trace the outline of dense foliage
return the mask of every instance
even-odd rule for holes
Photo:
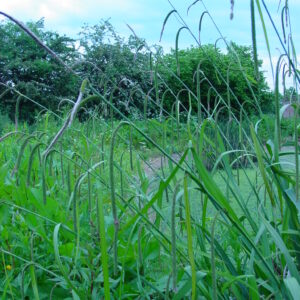
[[[250,112],[257,112],[254,107],[259,105],[263,111],[267,106],[270,110],[271,96],[261,71],[258,81],[255,78],[251,48],[232,44],[225,54],[213,45],[209,45],[198,48],[192,48],[179,51],[180,80],[176,79],[177,66],[174,51],[170,54],[163,55],[162,49],[158,46],[154,55],[149,55],[147,43],[132,34],[127,41],[120,37],[108,21],[103,21],[97,25],[83,27],[77,41],[66,36],[45,30],[42,19],[35,23],[28,23],[29,28],[49,47],[81,76],[86,77],[105,94],[110,94],[112,102],[126,115],[132,115],[140,117],[139,112],[143,111],[145,97],[148,97],[147,117],[157,114],[158,103],[162,102],[165,109],[169,112],[178,97],[184,107],[188,106],[187,88],[196,95],[197,86],[196,73],[201,71],[200,79],[207,78],[200,82],[201,98],[202,105],[211,112],[216,107],[229,106],[238,113],[243,103],[250,102],[243,107]],[[19,94],[12,90],[8,91],[8,86],[27,96],[48,109],[57,110],[60,102],[64,99],[75,101],[79,83],[75,76],[58,65],[48,53],[38,45],[25,33],[15,25],[5,22],[1,22],[0,29],[0,67],[1,82],[5,84],[0,86],[1,104],[0,108],[12,118],[15,113]],[[19,113],[21,119],[32,121],[31,112],[41,108],[21,97]],[[103,106],[99,109],[104,112],[104,118],[109,115],[108,108]],[[235,96],[231,100],[228,88],[228,84]],[[210,89],[212,81],[219,93]],[[194,112],[196,113],[197,102],[193,101]],[[182,92],[182,82],[187,86]],[[239,58],[241,67],[236,59],[235,55]],[[258,100],[254,101],[253,94]]]
[[[74,88],[78,88],[78,81],[69,73],[65,71],[63,67],[57,64],[53,58],[38,45],[25,33],[18,27],[11,23],[2,22],[0,25],[0,82],[6,86],[0,85],[0,93],[1,97],[0,108],[6,112],[12,117],[14,116],[18,95],[11,90],[7,90],[7,86],[14,89],[32,99],[41,105],[51,109],[58,106],[61,99],[65,97],[72,98],[76,95]],[[78,57],[73,40],[65,36],[61,36],[56,33],[44,30],[43,19],[35,23],[28,23],[29,28],[64,60],[68,63],[73,61]],[[41,109],[40,107],[27,100],[24,96],[20,102],[20,115],[23,120],[29,119],[33,112]]]
[[[217,103],[220,102],[219,107],[225,106],[237,113],[240,111],[242,104],[247,103],[244,107],[247,111],[251,112],[255,111],[255,106],[259,107],[264,111],[268,110],[270,113],[270,103],[272,103],[272,95],[269,91],[262,71],[256,79],[251,47],[239,46],[233,43],[229,47],[225,54],[213,45],[205,45],[200,48],[194,47],[178,51],[178,57],[179,65],[177,65],[175,50],[170,54],[164,56],[163,62],[160,66],[159,71],[174,94],[179,96],[180,101],[188,108],[188,92],[192,91],[196,96],[197,92],[197,72],[199,72],[200,97],[200,101],[208,111],[209,114],[213,111]],[[165,105],[172,104],[172,99],[168,93]],[[181,81],[174,79],[178,73]],[[182,81],[186,86],[183,92]],[[263,61],[259,61],[260,68]],[[252,99],[257,98],[257,103]],[[165,66],[169,67],[166,70]],[[169,69],[173,70],[170,73]]]

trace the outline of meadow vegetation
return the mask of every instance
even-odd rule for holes
[[[282,54],[274,68],[275,90],[271,91],[266,82],[256,48],[256,26],[261,23],[269,50],[268,33],[265,17],[274,20],[263,0],[250,0],[252,45],[247,47],[228,42],[221,36],[226,45],[226,52],[215,45],[202,45],[175,9],[171,10],[162,24],[162,37],[169,20],[175,13],[185,26],[178,29],[174,50],[166,55],[159,46],[149,47],[145,41],[132,33],[128,40],[121,39],[107,20],[96,25],[83,27],[79,41],[44,30],[43,20],[25,25],[2,12],[10,21],[0,23],[0,254],[1,258],[0,277],[1,299],[263,299],[298,299],[300,292],[300,228],[298,116],[299,103],[297,57],[290,28],[288,0],[280,3],[282,24],[274,24]],[[179,51],[180,34],[193,34],[196,46]],[[282,117],[289,106],[295,113],[288,119]],[[203,16],[210,13],[205,11],[200,15],[199,38]],[[286,87],[286,78],[293,79],[293,86]],[[195,1],[188,9],[194,9],[202,1]]]

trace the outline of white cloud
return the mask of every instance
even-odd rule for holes
[[[52,20],[62,19],[66,15],[81,15],[82,17],[86,17],[90,15],[97,15],[101,18],[101,14],[114,13],[122,13],[131,14],[140,8],[139,2],[132,0],[101,0],[97,1],[91,0],[87,0],[83,1],[79,0],[46,0],[42,1],[32,0],[23,1],[17,0],[11,0],[0,3],[0,9],[8,13],[15,15],[30,15],[34,18],[47,17]]]

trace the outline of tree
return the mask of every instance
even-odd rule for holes
[[[123,114],[130,115],[137,111],[140,116],[144,110],[144,103],[147,93],[158,105],[165,93],[163,108],[170,112],[176,97],[180,91],[179,100],[188,109],[189,101],[188,93],[185,86],[196,95],[197,91],[197,72],[201,82],[198,89],[201,93],[202,112],[207,110],[210,114],[218,102],[218,108],[229,106],[232,111],[238,114],[242,105],[250,113],[255,112],[255,97],[262,109],[270,109],[271,94],[268,89],[263,73],[259,71],[259,78],[256,78],[253,62],[253,55],[250,47],[240,46],[232,43],[225,54],[213,45],[206,45],[199,48],[192,47],[188,49],[178,51],[178,63],[174,51],[164,56],[161,48],[156,47],[156,52],[151,57],[144,40],[139,38],[133,34],[126,40],[118,35],[109,21],[102,21],[96,25],[83,27],[79,41],[74,40],[64,35],[44,30],[44,19],[34,22],[26,23],[28,27],[63,60],[81,76],[77,77],[68,72],[16,25],[9,22],[0,22],[0,81],[1,109],[7,112],[13,119],[18,95],[12,90],[8,90],[8,87],[17,89],[30,98],[51,110],[56,110],[61,99],[66,98],[75,100],[80,86],[80,78],[88,78],[95,88],[117,107]],[[20,116],[24,119],[30,119],[31,113],[37,106],[23,97],[20,103]],[[160,111],[156,105],[148,99],[147,112],[149,116],[158,115]],[[107,112],[103,115],[108,116],[108,107],[102,103],[102,109]],[[197,112],[197,101],[193,101],[193,111]],[[222,109],[223,115],[228,115],[227,109]],[[181,81],[175,77],[178,71]],[[80,46],[76,49],[77,41]]]
[[[220,95],[222,99],[218,107],[229,105],[234,112],[239,113],[242,103],[245,103],[244,108],[249,112],[254,112],[255,110],[252,104],[255,104],[254,95],[258,100],[258,102],[263,109],[267,109],[272,98],[262,72],[260,72],[258,80],[255,79],[255,73],[253,65],[253,60],[251,48],[232,44],[227,53],[223,53],[213,45],[205,45],[200,48],[192,47],[178,52],[178,57],[179,67],[177,63],[174,50],[169,54],[163,57],[159,68],[159,72],[175,95],[184,88],[184,83],[196,96],[197,92],[197,72],[199,72],[200,80],[201,102],[205,109],[211,112],[220,99],[217,95]],[[184,106],[188,107],[188,91],[182,91],[179,96],[179,99]],[[176,98],[168,94],[165,101],[165,106],[170,109]],[[193,101],[193,108],[194,112],[197,108],[197,102]],[[182,82],[176,79],[176,73],[180,72],[179,76]],[[161,95],[165,89],[165,87],[160,90]],[[236,57],[240,60],[241,68],[239,64]],[[226,109],[224,109],[222,114],[226,114]],[[263,63],[259,60],[259,67]],[[215,88],[210,89],[211,85]]]
[[[9,22],[2,22],[0,25],[0,82],[4,84],[0,86],[0,95],[8,88],[3,85],[14,88],[40,104],[52,110],[56,110],[60,100],[64,97],[73,98],[78,92],[78,81],[73,75],[66,72],[62,66],[58,65],[56,61],[17,26]],[[77,56],[73,40],[66,36],[61,36],[57,33],[44,30],[44,20],[42,19],[36,22],[30,22],[26,24],[31,30],[67,63],[71,63]],[[12,91],[8,91],[2,98],[0,104],[1,109],[8,113],[12,117],[14,113],[18,95]],[[34,110],[39,108],[24,98],[20,102],[20,117],[29,120]]]
[[[76,68],[84,77],[88,77],[101,93],[110,97],[114,104],[124,113],[128,115],[135,109],[142,112],[144,98],[143,93],[147,93],[151,86],[149,67],[149,56],[145,50],[145,41],[133,35],[131,35],[127,41],[119,36],[115,31],[109,21],[103,21],[98,24],[91,27],[86,25],[80,35],[80,41],[82,56],[82,63]]]

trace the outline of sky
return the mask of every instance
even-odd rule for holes
[[[177,31],[183,25],[178,17],[172,14],[165,27],[162,41],[158,42],[164,19],[174,6],[191,30],[197,39],[198,33],[199,20],[203,12],[207,9],[211,15],[212,19],[206,14],[203,19],[201,33],[201,44],[214,43],[222,35],[228,42],[233,41],[241,45],[251,45],[250,0],[235,0],[233,9],[234,17],[230,20],[231,0],[207,0],[199,1],[191,7],[187,16],[187,9],[194,1],[174,0],[170,1],[166,0],[48,0],[1,0],[0,5],[0,10],[9,14],[23,22],[30,21],[36,21],[45,17],[45,29],[54,31],[76,38],[84,24],[95,25],[102,19],[109,19],[118,34],[126,38],[132,33],[126,24],[130,25],[138,36],[146,39],[148,45],[157,44],[162,45],[166,53],[175,47],[175,39]],[[259,58],[263,60],[263,67],[269,86],[273,87],[273,80],[265,41],[258,13],[256,10],[257,40]],[[289,0],[290,13],[293,32],[293,39],[297,50],[300,45],[300,0]],[[275,65],[281,52],[280,44],[264,11],[271,49],[272,61]],[[281,7],[278,11],[278,3],[284,4],[285,0],[265,0],[271,13],[281,32]],[[179,40],[179,49],[197,45],[193,37],[187,32],[181,32]],[[226,48],[224,42],[219,41],[218,46],[222,49]]]

